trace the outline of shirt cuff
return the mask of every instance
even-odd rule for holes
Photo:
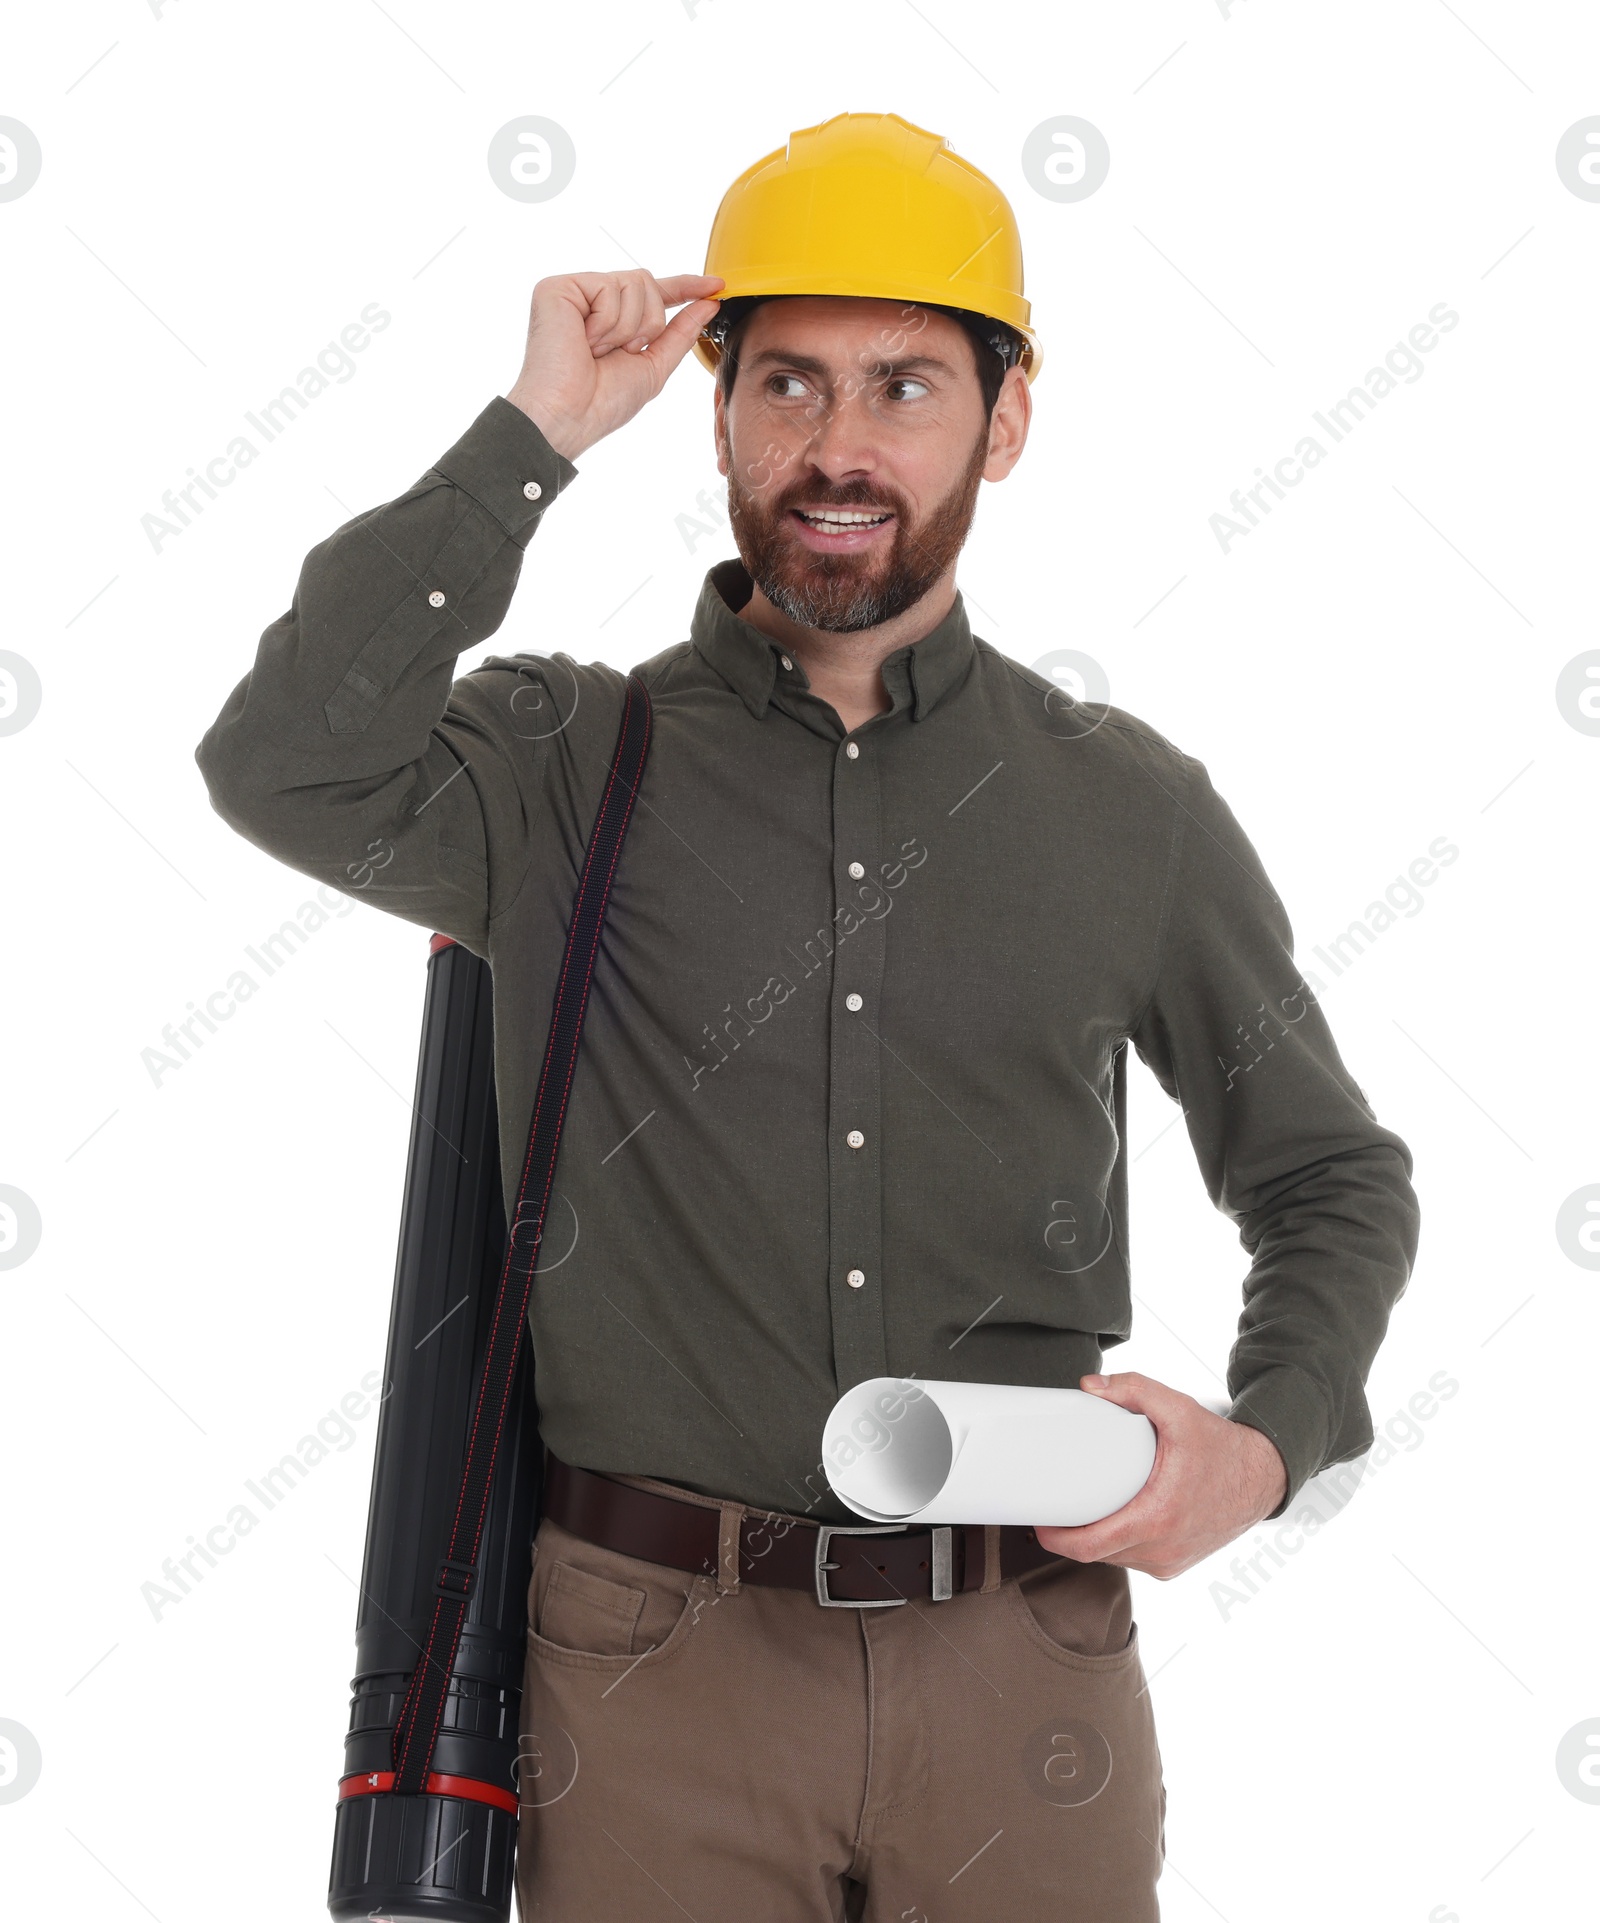
[[[1281,1518],[1306,1482],[1322,1468],[1332,1433],[1326,1399],[1318,1382],[1290,1364],[1269,1368],[1244,1386],[1233,1402],[1227,1419],[1258,1429],[1276,1445],[1287,1469],[1287,1487],[1282,1501],[1264,1520]]]
[[[491,514],[518,545],[526,547],[544,512],[578,474],[574,465],[552,448],[531,418],[503,396],[493,398],[456,443],[434,465],[434,470],[463,490]]]

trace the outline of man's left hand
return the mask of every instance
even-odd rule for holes
[[[1287,1489],[1287,1470],[1276,1446],[1262,1431],[1217,1415],[1192,1398],[1142,1374],[1130,1372],[1109,1376],[1089,1375],[1081,1378],[1081,1389],[1147,1417],[1158,1432],[1155,1462],[1146,1484],[1130,1502],[1098,1522],[1077,1527],[1038,1527],[1035,1532],[1042,1547],[1077,1561],[1119,1564],[1165,1581],[1179,1575],[1230,1542],[1275,1509]]]

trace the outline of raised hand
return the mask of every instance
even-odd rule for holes
[[[555,450],[570,459],[627,422],[658,393],[718,307],[713,293],[725,283],[718,277],[682,274],[658,280],[643,269],[617,273],[557,276],[538,282],[533,292],[523,369],[506,398],[529,415]],[[666,310],[681,309],[669,322]]]

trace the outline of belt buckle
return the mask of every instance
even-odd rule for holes
[[[861,1609],[900,1606],[910,1599],[904,1596],[881,1599],[858,1599],[834,1598],[828,1593],[827,1572],[841,1565],[826,1559],[828,1545],[834,1536],[865,1536],[907,1532],[909,1524],[853,1526],[819,1525],[814,1563],[816,1598],[821,1606]],[[932,1528],[931,1600],[948,1600],[952,1593],[952,1532],[949,1526]]]

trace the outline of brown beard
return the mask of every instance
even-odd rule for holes
[[[914,527],[904,497],[894,489],[860,480],[836,487],[803,478],[773,497],[742,487],[734,464],[729,471],[729,520],[744,567],[771,605],[801,627],[836,633],[855,632],[885,624],[918,602],[953,563],[969,533],[988,446],[987,431],[978,437],[966,467],[948,494]],[[786,523],[789,510],[803,501],[811,507],[881,507],[893,510],[897,522],[889,554],[880,564],[867,554],[818,554],[804,547]]]

